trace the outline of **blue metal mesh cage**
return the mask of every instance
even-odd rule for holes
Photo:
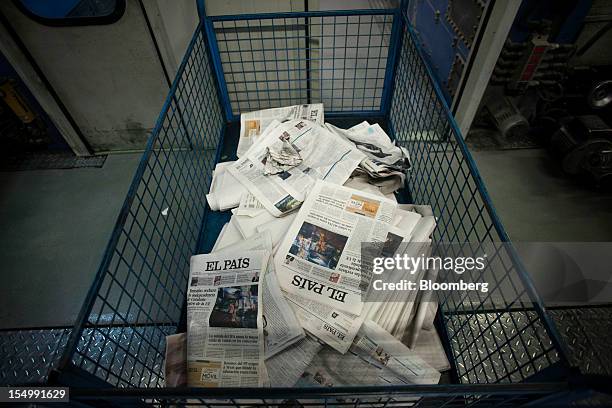
[[[47,381],[48,370],[53,370],[52,380],[82,386],[109,386],[130,389],[130,396],[153,403],[173,401],[168,390],[152,390],[163,386],[164,336],[175,333],[183,323],[190,255],[207,249],[205,242],[218,232],[205,200],[215,163],[219,161],[229,132],[241,112],[271,107],[310,102],[324,102],[326,118],[382,118],[391,135],[410,151],[413,164],[405,189],[412,202],[430,204],[438,218],[435,241],[508,241],[466,146],[423,59],[415,36],[399,9],[204,17],[193,37],[134,178],[98,272],[74,329],[66,329],[46,362],[36,361],[43,372],[35,381]],[[488,272],[492,281],[510,280],[515,290],[498,309],[486,308],[487,297],[457,302],[454,298],[442,299],[438,320],[457,382],[466,385],[392,388],[364,387],[350,391],[352,396],[379,406],[398,404],[463,405],[510,405],[562,390],[562,384],[527,384],[479,388],[475,385],[549,378],[567,364],[562,345],[516,255],[505,247],[497,253],[505,268]],[[202,391],[183,391],[181,397],[221,402],[230,396],[258,398],[259,403],[285,394],[262,390]],[[3,370],[3,383],[33,382],[26,372]],[[343,391],[310,391],[307,398],[336,402]],[[19,358],[20,349],[8,350]],[[105,395],[119,395],[117,390]]]
[[[393,63],[389,53],[394,17],[393,11],[383,10],[371,10],[366,13],[294,13],[266,18],[259,16],[243,17],[237,20],[231,16],[213,17],[213,25],[224,75],[232,115],[259,109],[298,104],[310,100],[323,102],[327,112],[380,112],[385,88],[384,83],[389,66]]]

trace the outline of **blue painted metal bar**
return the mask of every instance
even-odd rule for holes
[[[218,48],[217,40],[212,21],[208,18],[204,18],[204,26],[214,69],[223,108],[226,122],[229,122],[237,120],[233,114],[227,86]]]
[[[401,34],[403,27],[403,18],[401,14],[401,9],[397,9],[394,16],[391,39],[389,46],[389,56],[387,59],[387,64],[385,72],[385,79],[383,89],[383,94],[381,100],[381,110],[386,116],[389,112],[393,91],[394,77],[396,65],[396,61],[401,48]]]
[[[196,0],[196,5],[200,21],[203,21],[206,17],[206,11],[205,4],[205,0]]]
[[[432,86],[439,101],[442,106],[456,141],[470,170],[471,175],[475,181],[476,187],[482,198],[483,202],[490,217],[494,227],[502,242],[509,242],[511,241],[497,213],[475,162],[463,138],[460,130],[454,118],[430,67],[426,64],[424,64]],[[569,367],[569,352],[558,331],[555,324],[546,312],[546,308],[538,294],[536,289],[518,254],[510,243],[508,247],[510,256],[514,264],[517,268],[519,277],[524,285],[535,307],[536,312],[541,319],[546,322],[545,327],[563,362]],[[406,26],[414,44],[421,58],[425,61],[422,49],[417,39],[416,34],[408,22],[406,21]]]
[[[378,117],[382,116],[382,112],[378,110],[370,110],[366,111],[362,111],[344,112],[340,111],[332,112],[325,112],[325,118],[338,118],[350,116],[351,117],[367,118]]]
[[[242,15],[206,17],[203,0],[197,0],[201,21],[181,64],[137,170],[102,261],[61,359],[60,369],[95,377],[119,387],[127,387],[126,391],[109,390],[114,397],[138,394],[146,398],[184,395],[190,397],[221,395],[271,397],[285,394],[288,390],[219,390],[177,389],[151,389],[163,384],[162,369],[164,337],[184,325],[184,298],[190,256],[212,242],[224,214],[212,214],[204,199],[215,163],[219,162],[226,134],[225,122],[237,120],[240,111],[289,102],[304,103],[309,86],[303,87],[304,59],[322,65],[311,69],[320,75],[312,81],[313,103],[318,97],[331,103],[324,116],[330,118],[387,120],[390,133],[408,146],[415,137],[411,153],[418,164],[409,176],[413,197],[436,207],[439,235],[453,239],[463,236],[483,240],[502,241],[509,240],[466,145],[429,67],[424,63],[423,51],[400,10],[358,10]],[[324,400],[344,392],[389,398],[402,392],[420,392],[422,396],[440,396],[447,402],[483,402],[486,398],[501,394],[516,398],[529,394],[539,397],[560,391],[566,383],[535,384],[544,379],[554,380],[567,366],[566,350],[513,247],[508,253],[513,269],[494,279],[494,286],[511,274],[517,274],[518,293],[528,293],[534,308],[525,307],[515,298],[505,299],[499,310],[485,309],[488,294],[468,310],[446,297],[440,304],[454,306],[453,313],[442,312],[438,319],[453,366],[459,371],[456,381],[482,382],[481,373],[491,370],[485,381],[533,380],[532,385],[517,384],[407,387],[348,387],[344,389],[292,389],[291,398],[298,394]],[[474,352],[482,340],[502,319],[512,326],[512,333],[501,333],[486,350]],[[545,344],[524,360],[520,354],[530,341],[522,330],[538,331],[536,338]],[[319,58],[309,58],[300,45],[307,34],[303,24],[293,22],[303,18],[317,41],[306,43]],[[518,323],[513,315],[517,311],[530,316],[526,326]],[[491,368],[488,363],[500,358],[500,366]],[[368,62],[357,67],[356,60],[365,58]],[[237,48],[238,59],[227,61]],[[111,315],[107,321],[101,318],[103,311]],[[406,0],[401,1],[401,10],[405,10]],[[183,147],[194,143],[193,151]],[[536,368],[543,361],[548,368]],[[160,214],[170,208],[170,216]]]
[[[391,15],[395,13],[397,9],[357,9],[355,10],[318,11],[298,12],[268,13],[254,14],[221,15],[207,17],[213,21],[257,20],[292,18],[316,17],[337,16],[346,16],[369,15]]]
[[[168,111],[174,100],[175,93],[182,75],[185,70],[188,58],[191,53],[202,30],[202,21],[197,27],[187,49],[163,106],[139,164],[119,214],[109,241],[106,247],[103,258],[77,318],[74,327],[63,353],[58,366],[60,370],[70,364],[91,311],[113,256],[134,199],[143,177],[149,159],[161,130]]]

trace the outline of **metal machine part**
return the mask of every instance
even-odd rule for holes
[[[517,43],[507,40],[492,75],[492,85],[503,85],[512,93],[520,93],[529,88],[538,87],[544,89],[551,88],[557,90],[566,77],[567,63],[573,50],[573,46],[549,42],[545,34],[534,34],[528,42]]]
[[[471,47],[477,32],[479,23],[485,8],[485,2],[480,0],[449,0],[446,13],[446,18],[448,22],[453,28],[458,35],[459,38],[465,43],[467,47]]]
[[[595,84],[589,93],[588,98],[588,103],[591,108],[596,109],[601,109],[609,106],[612,101],[612,80],[605,80]]]
[[[491,97],[487,102],[486,107],[493,122],[503,137],[507,139],[513,139],[519,136],[526,134],[529,128],[529,124],[527,120],[508,97],[502,96],[498,97]]]
[[[598,115],[585,115],[569,119],[551,136],[550,147],[552,151],[560,160],[563,170],[570,175],[587,176],[599,187],[608,188],[612,187],[612,128],[605,123]]]
[[[3,147],[1,150],[3,155],[7,155],[12,153],[41,148],[50,143],[50,138],[47,133],[45,125],[40,118],[33,111],[19,92],[18,88],[13,80],[7,79],[0,79],[0,140]]]
[[[25,124],[33,122],[36,118],[35,114],[29,107],[21,96],[17,91],[14,82],[10,80],[6,80],[0,84],[0,96],[4,101],[5,103],[18,118],[22,122]]]
[[[464,69],[465,65],[465,61],[460,54],[456,54],[454,61],[445,84],[450,95],[454,97],[457,91]]]

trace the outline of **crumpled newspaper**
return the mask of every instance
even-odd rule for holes
[[[373,171],[377,167],[381,169],[405,172],[410,169],[411,165],[408,151],[404,147],[396,145],[381,127],[376,123],[371,125],[366,121],[361,123],[348,129],[342,129],[328,123],[325,124],[329,130],[354,143],[358,149],[365,153],[369,159],[375,162],[371,165]]]
[[[275,143],[267,148],[264,160],[264,175],[273,175],[282,173],[301,164],[303,160],[299,152],[299,149],[290,141],[288,133],[284,132],[279,138],[281,142],[279,143]]]
[[[326,127],[331,131],[351,142],[367,156],[353,173],[352,177],[366,177],[369,183],[378,187],[383,194],[388,194],[401,188],[404,184],[407,172],[412,167],[408,151],[404,147],[396,145],[378,124],[371,125],[365,121],[349,129],[341,129],[326,122]]]

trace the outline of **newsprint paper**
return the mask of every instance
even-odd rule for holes
[[[274,126],[274,122],[281,122],[293,119],[301,119],[313,121],[323,126],[324,121],[324,109],[323,104],[310,104],[308,105],[298,105],[268,109],[241,114],[241,129],[237,153],[237,157],[241,157],[258,139],[262,134],[270,125]]]
[[[274,269],[272,256],[270,257],[267,269],[262,279],[262,297],[264,301],[260,302],[264,319],[265,358],[268,359],[304,337],[304,332],[290,306],[281,292]],[[255,234],[248,239],[220,249],[218,253],[242,253],[249,250],[263,250],[272,251],[272,241],[269,231],[264,231],[263,233]]]
[[[318,181],[304,203],[280,245],[275,256],[275,263],[280,285],[283,290],[324,304],[348,313],[359,315],[363,307],[362,296],[368,289],[371,276],[362,276],[361,259],[361,242],[384,243],[392,223],[397,204],[385,198],[371,194],[321,181]]]
[[[291,120],[279,125],[262,136],[259,142],[252,146],[241,158],[228,168],[229,172],[273,215],[278,218],[298,208],[304,200],[317,179],[324,180],[341,185],[346,181],[366,155],[357,149],[354,145],[313,122],[306,120]],[[270,151],[282,150],[282,146],[288,142],[299,155],[303,161],[297,166],[274,175],[266,175],[266,164]]]
[[[266,369],[264,363],[264,344],[262,310],[259,303],[260,278],[265,272],[269,255],[269,251],[245,251],[238,254],[220,254],[196,255],[191,258],[189,284],[187,298],[187,334],[187,377],[188,387],[240,387],[263,386],[267,381]]]

